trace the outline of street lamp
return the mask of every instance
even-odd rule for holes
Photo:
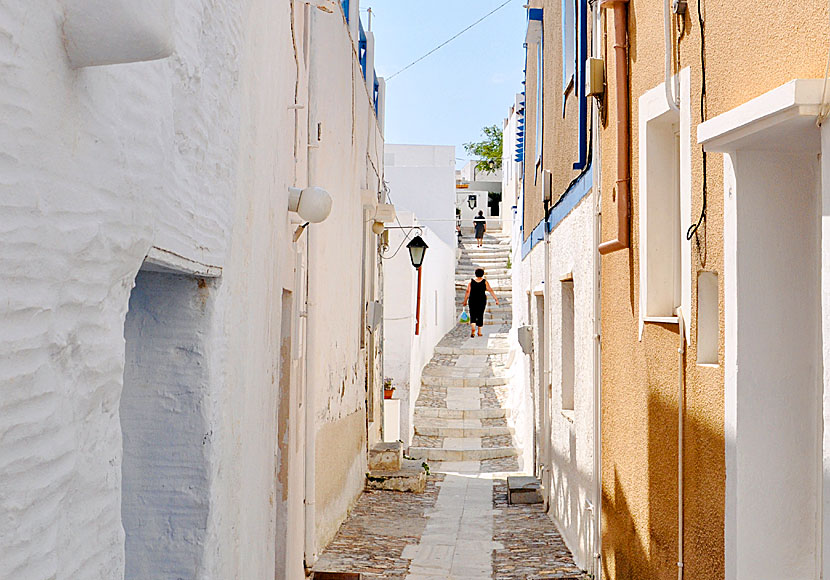
[[[407,246],[409,251],[412,264],[414,268],[419,269],[422,265],[425,253],[428,248],[428,246],[420,236],[415,236]]]
[[[417,291],[416,312],[416,321],[415,334],[419,336],[420,316],[421,290],[421,280],[422,272],[421,268],[426,251],[429,247],[420,236],[415,236],[407,246],[409,251],[412,264],[418,273]]]

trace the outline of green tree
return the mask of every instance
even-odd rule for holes
[[[485,138],[479,142],[464,143],[464,147],[468,154],[475,155],[478,159],[475,166],[476,170],[486,172],[501,169],[502,165],[503,137],[502,130],[496,125],[492,125],[483,127],[482,132]]]

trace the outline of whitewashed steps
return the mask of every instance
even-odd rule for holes
[[[475,447],[471,448],[457,447],[443,447],[439,448],[421,447],[409,447],[409,455],[415,458],[436,461],[478,461],[518,456],[518,450],[514,447],[495,447],[489,448]],[[466,438],[463,440],[470,440],[476,438]]]
[[[469,409],[464,410],[421,406],[415,408],[415,416],[416,420],[423,419],[439,418],[454,419],[497,419],[506,418],[511,414],[508,410],[501,408]]]
[[[434,418],[421,418],[415,427],[415,434],[431,437],[437,437],[464,438],[468,437],[475,438],[488,437],[502,435],[511,435],[515,432],[513,428],[507,425],[486,425],[479,419],[456,419]]]

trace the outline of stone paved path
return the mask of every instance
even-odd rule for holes
[[[489,303],[483,338],[469,338],[469,326],[458,326],[437,345],[435,355],[424,370],[421,393],[416,404],[415,437],[408,454],[429,460],[433,475],[429,476],[426,493],[418,495],[386,491],[366,491],[314,568],[318,570],[363,573],[365,579],[426,580],[588,580],[577,567],[542,505],[507,505],[505,474],[520,471],[519,451],[515,446],[508,399],[509,370],[507,365],[510,316],[508,249],[505,239],[487,235],[484,249],[475,248],[472,239],[466,239],[457,269],[458,311],[467,281],[477,265],[483,266],[503,305]]]
[[[470,326],[460,324],[445,336],[436,348],[434,357],[423,369],[421,390],[415,409],[415,436],[408,453],[414,457],[426,459],[436,471],[476,473],[520,470],[520,452],[514,442],[511,412],[507,405],[510,377],[507,361],[509,354],[507,335],[512,320],[509,237],[488,234],[481,249],[472,238],[463,238],[461,255],[456,268],[456,305],[459,312],[467,284],[478,267],[484,268],[486,277],[499,299],[499,305],[489,296],[482,337],[470,338]]]
[[[574,563],[558,532],[541,505],[507,505],[506,482],[500,474],[432,474],[424,494],[411,494],[387,491],[366,491],[316,565],[315,570],[363,573],[365,580],[457,580],[461,579],[528,580],[587,580]]]

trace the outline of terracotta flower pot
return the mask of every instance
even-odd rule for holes
[[[393,394],[395,389],[391,388],[392,389],[384,389],[384,399],[392,399]]]

